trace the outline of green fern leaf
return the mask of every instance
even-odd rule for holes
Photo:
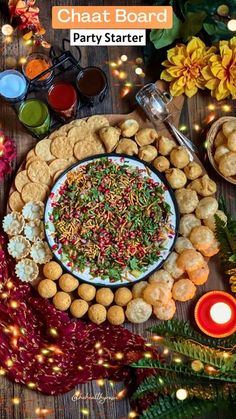
[[[168,372],[177,373],[190,376],[196,376],[206,378],[210,380],[216,380],[229,382],[236,383],[236,372],[228,372],[226,373],[221,371],[216,375],[210,375],[203,371],[199,372],[194,372],[189,365],[185,364],[169,364],[161,362],[157,360],[148,359],[144,358],[132,364],[131,363],[131,367],[138,368],[156,369],[161,370]]]
[[[201,361],[206,364],[209,364],[225,371],[234,371],[236,363],[236,355],[232,355],[226,359],[224,356],[224,352],[205,346],[200,345],[192,342],[188,340],[184,340],[178,337],[176,340],[165,339],[163,343],[165,346],[174,351],[182,354],[192,359],[197,359]]]
[[[184,321],[176,319],[171,319],[173,320],[166,321],[148,329],[151,332],[164,337],[180,337],[190,339],[195,341],[201,344],[216,348],[229,349],[233,354],[233,348],[236,344],[236,334],[235,334],[228,338],[222,339],[216,339],[208,337],[196,331],[191,325],[188,321]]]
[[[161,398],[141,415],[140,419],[155,419],[159,418],[164,419],[177,419],[190,418],[197,415],[199,416],[208,413],[217,408],[217,403],[210,401],[206,401],[195,399],[191,399],[189,398],[183,401],[177,399],[169,396],[165,396],[167,397]]]

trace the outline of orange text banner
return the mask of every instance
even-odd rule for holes
[[[173,21],[173,11],[171,6],[91,6],[52,6],[52,27],[55,29],[134,29],[168,29],[172,27]]]

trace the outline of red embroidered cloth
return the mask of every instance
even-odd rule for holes
[[[0,368],[5,371],[8,377],[15,382],[26,384],[46,394],[54,395],[67,392],[72,389],[79,383],[84,383],[90,380],[101,378],[107,378],[121,381],[129,378],[130,372],[128,364],[134,360],[142,357],[145,350],[144,339],[137,335],[131,333],[122,327],[105,324],[98,326],[94,324],[71,319],[67,314],[56,310],[50,302],[41,298],[31,286],[20,281],[14,275],[14,262],[6,252],[6,238],[0,232]],[[116,353],[122,353],[124,357],[120,360],[116,359]],[[51,327],[57,332],[57,336],[50,336]]]

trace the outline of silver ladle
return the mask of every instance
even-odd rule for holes
[[[138,103],[144,111],[151,122],[152,122],[156,129],[158,129],[159,121],[165,124],[169,127],[179,144],[187,149],[189,153],[190,158],[191,162],[194,158],[193,153],[198,153],[198,150],[194,143],[190,140],[175,127],[173,123],[173,117],[167,106],[170,101],[172,100],[172,96],[167,92],[161,92],[155,84],[151,83],[144,86],[136,95],[136,99]]]

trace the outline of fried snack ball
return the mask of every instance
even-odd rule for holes
[[[163,156],[166,156],[170,154],[174,147],[176,147],[176,145],[175,141],[167,137],[163,136],[161,136],[157,141],[156,145],[160,154]]]
[[[70,307],[70,311],[73,317],[77,318],[81,318],[85,315],[88,310],[89,306],[87,302],[81,299],[75,299],[72,303]]]
[[[96,289],[93,285],[87,284],[81,284],[78,288],[78,294],[83,300],[88,301],[92,301],[94,298],[96,294]]]
[[[165,285],[167,287],[171,290],[174,282],[174,278],[165,270],[164,269],[160,269],[152,274],[149,278],[149,280],[148,280],[150,284],[156,283]]]
[[[191,272],[187,271],[189,278],[195,285],[202,285],[208,280],[209,272],[209,268],[207,262],[204,262],[204,264],[202,267],[192,271]]]
[[[215,160],[218,165],[219,163],[221,158],[226,154],[230,152],[229,148],[225,145],[220,145],[222,146],[217,147],[214,154],[214,160]]]
[[[153,160],[157,157],[157,151],[155,147],[150,145],[146,145],[141,147],[140,148],[138,154],[139,158],[147,162],[151,162]]]
[[[121,128],[121,132],[122,136],[129,138],[134,136],[137,132],[139,129],[139,125],[137,121],[133,119],[129,119],[124,121],[122,121],[119,125],[120,130]]]
[[[207,218],[214,215],[216,212],[218,208],[218,202],[215,198],[211,197],[205,197],[200,200],[196,208],[196,211],[195,211],[197,218],[202,219]]]
[[[174,300],[184,302],[192,299],[194,296],[196,292],[196,287],[190,279],[181,279],[176,282],[175,283],[172,289],[172,293],[173,297]]]
[[[133,323],[142,323],[148,320],[150,317],[152,313],[152,306],[146,302],[141,298],[137,298],[130,301],[127,306],[126,311],[125,313],[128,320]]]
[[[132,294],[133,298],[137,298],[142,297],[143,292],[147,285],[148,285],[147,281],[141,281],[133,285],[132,290]]]
[[[193,190],[194,190],[200,195],[206,197],[215,193],[217,188],[216,183],[211,179],[210,179],[208,175],[205,175],[200,178],[194,180],[186,187]]]
[[[181,169],[188,165],[189,161],[189,155],[187,151],[184,147],[180,146],[178,146],[173,149],[170,154],[170,160],[173,166],[177,167],[177,168]]]
[[[212,257],[213,256],[219,252],[219,244],[216,239],[215,239],[210,246],[205,249],[201,250],[201,252],[204,256],[208,257]]]
[[[105,307],[108,306],[113,302],[114,296],[113,291],[112,293],[111,289],[103,287],[98,290],[96,294],[96,302],[105,306]]]
[[[117,289],[115,293],[115,303],[120,306],[126,306],[131,299],[132,301],[132,293],[129,289],[125,287],[120,287],[122,288]]]
[[[166,170],[165,175],[167,180],[172,188],[175,189],[183,188],[187,182],[187,178],[184,172],[181,170],[177,168],[173,168]]]
[[[79,286],[79,282],[75,277],[70,274],[64,274],[60,277],[59,281],[59,285],[62,290],[66,292],[71,292],[75,290]]]
[[[214,144],[216,148],[219,146],[227,143],[227,138],[224,134],[222,130],[220,131],[219,131],[214,141]]]
[[[202,172],[202,168],[197,162],[193,161],[191,162],[189,162],[187,166],[184,167],[184,171],[186,175],[189,180],[194,180],[201,176]]]
[[[114,305],[110,307],[107,312],[107,320],[113,325],[120,325],[124,323],[125,319],[124,309],[121,307],[117,305]]]
[[[195,249],[199,250],[200,251],[206,250],[210,246],[212,245],[215,239],[214,234],[208,227],[200,225],[202,226],[195,227],[191,230],[190,237],[189,237]]]
[[[191,242],[188,238],[179,236],[177,239],[175,245],[175,249],[178,254],[180,254],[185,250],[189,249],[193,249],[193,246]]]
[[[71,297],[68,293],[61,291],[60,291],[56,293],[53,298],[53,303],[56,308],[61,311],[65,311],[70,307],[71,303]]]
[[[145,146],[151,144],[158,138],[158,134],[155,129],[151,128],[142,128],[137,132],[135,136],[135,140],[140,147]]]
[[[38,285],[38,292],[40,296],[47,299],[47,298],[51,298],[55,295],[57,291],[57,288],[56,283],[49,279],[43,279]]]
[[[183,237],[187,237],[189,236],[191,231],[193,228],[201,225],[201,221],[193,214],[184,214],[180,219],[179,232]]]
[[[137,154],[138,154],[138,147],[136,143],[132,140],[128,138],[121,138],[119,142],[118,143],[116,150],[116,153],[122,154],[126,154],[131,156]]]
[[[183,275],[184,271],[178,267],[176,263],[179,255],[175,252],[172,252],[169,256],[167,260],[165,262],[163,266],[166,271],[175,279],[177,279],[181,276]]]
[[[217,210],[215,214],[207,218],[203,219],[203,223],[214,232],[216,227],[215,222],[215,215],[217,215],[226,225],[227,221],[227,217],[223,211],[219,210]]]
[[[118,143],[120,136],[121,131],[119,128],[110,126],[108,126],[101,128],[99,131],[99,135],[108,153],[112,152],[116,147]]]
[[[197,252],[195,249],[185,249],[179,256],[176,263],[178,267],[184,271],[190,272],[197,269],[201,268],[205,263],[205,261],[201,253]]]
[[[227,141],[227,145],[230,150],[231,151],[232,151],[236,152],[236,130],[232,132],[229,136]]]
[[[161,320],[168,320],[172,319],[176,311],[176,305],[174,300],[172,299],[170,299],[165,305],[160,302],[156,303],[156,304],[154,307],[153,312],[158,319]]]
[[[182,188],[177,190],[176,189],[175,196],[178,204],[179,210],[181,214],[189,214],[193,212],[196,208],[198,204],[199,200],[196,191],[189,189]]]
[[[168,159],[166,157],[162,156],[158,156],[152,163],[152,164],[159,172],[163,172],[168,169],[169,169],[170,165],[170,163]]]
[[[232,176],[236,175],[236,152],[228,152],[230,153],[226,153],[224,156],[220,158],[219,165],[219,169],[220,171],[225,177]]]
[[[54,261],[49,261],[51,262],[46,263],[43,268],[43,273],[46,278],[53,280],[57,280],[62,275],[63,271],[61,267],[58,263]]]
[[[99,304],[94,304],[90,306],[88,310],[88,316],[90,320],[94,323],[98,325],[102,323],[106,320],[107,313],[106,309],[103,305]]]
[[[162,302],[160,303],[165,304],[171,299],[172,296],[170,288],[168,286],[158,283],[155,282],[147,285],[143,292],[143,299],[149,304],[154,305],[158,302]]]
[[[222,130],[225,136],[228,137],[232,132],[236,130],[236,118],[235,120],[231,120],[226,122],[222,125]]]

